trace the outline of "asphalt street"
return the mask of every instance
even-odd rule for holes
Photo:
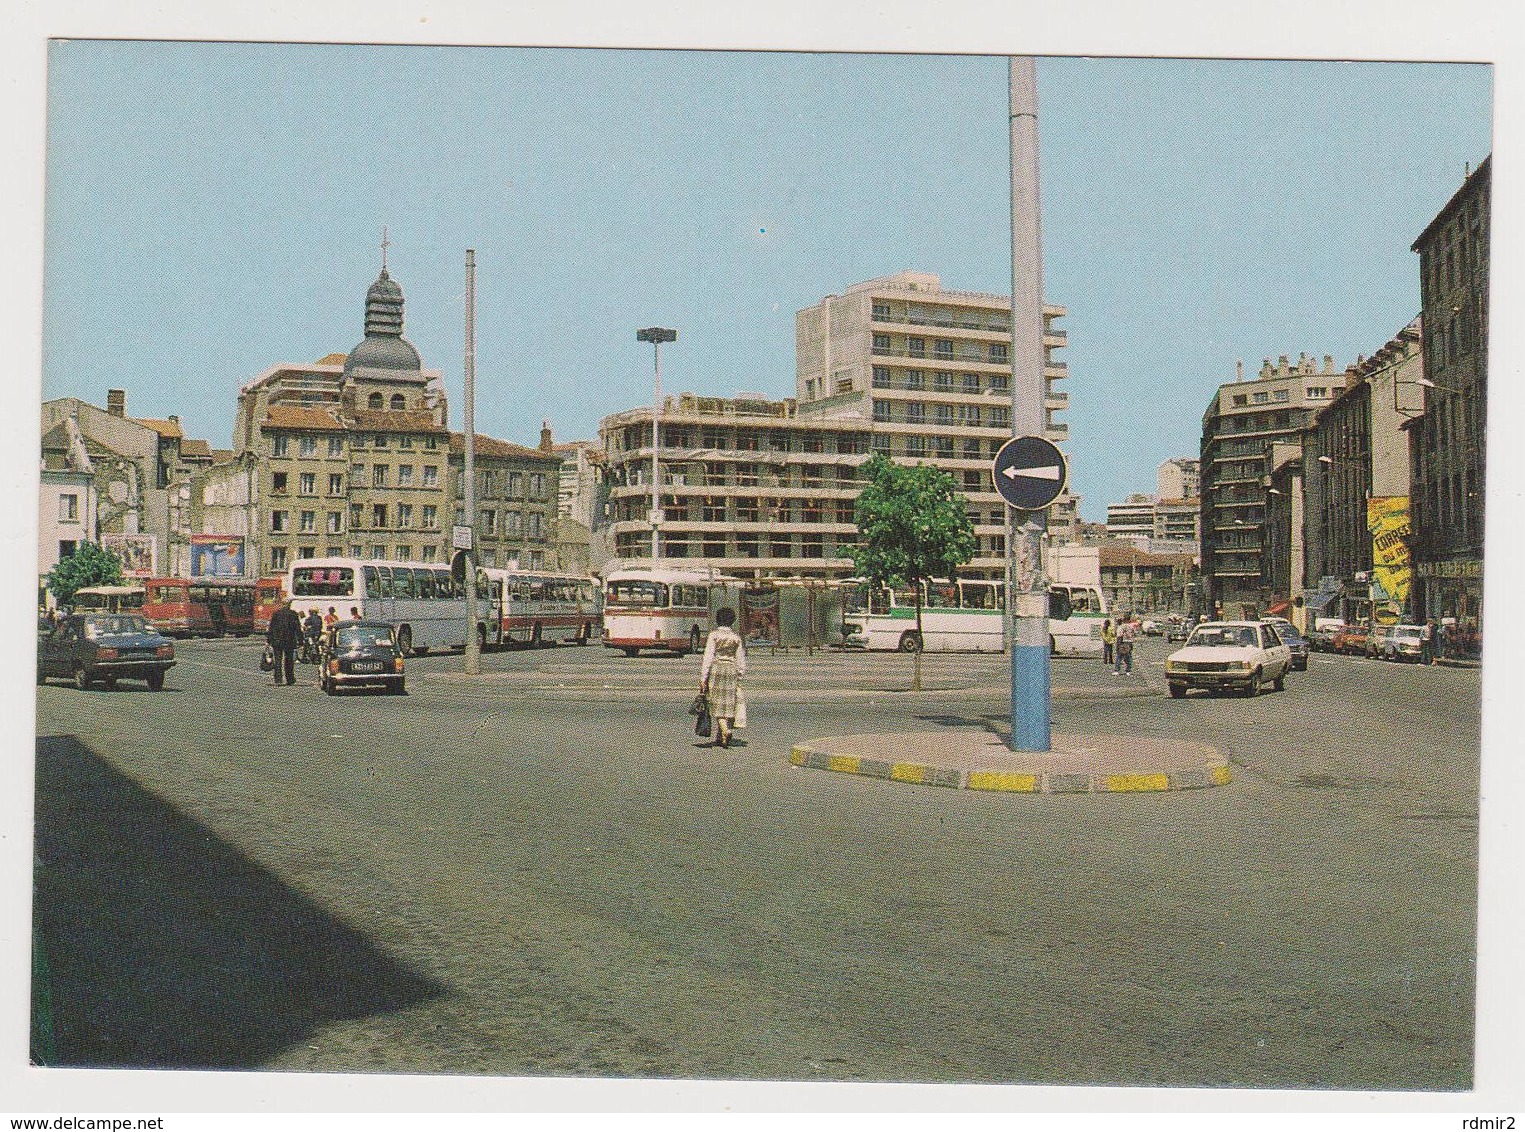
[[[38,689],[38,906],[52,967],[56,1042],[62,1064],[332,1071],[886,1081],[956,1081],[1447,1090],[1471,1083],[1479,764],[1479,673],[1324,656],[1256,700],[1163,696],[1163,642],[1145,642],[1134,677],[1112,677],[1096,660],[1054,662],[1056,730],[1202,739],[1230,756],[1235,780],[1226,787],[1156,794],[1037,796],[942,790],[789,766],[790,744],[819,735],[1005,724],[1004,657],[927,656],[927,692],[908,693],[909,657],[752,654],[746,745],[713,749],[689,729],[697,659],[637,658],[573,647],[488,654],[483,679],[463,679],[459,655],[410,660],[408,696],[323,697],[304,668],[297,688],[271,687],[249,642],[184,642],[165,690],[81,691],[58,682]]]

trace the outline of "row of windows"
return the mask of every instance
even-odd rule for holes
[[[395,469],[395,485],[403,488],[415,486],[415,467],[409,464],[395,465],[369,465],[369,487],[380,488],[391,486],[391,478]],[[435,487],[439,485],[439,469],[437,465],[425,465],[421,467],[418,486]],[[367,465],[357,463],[350,466],[350,484],[355,487],[367,486]]]
[[[1010,335],[1011,325],[1008,313],[961,307],[957,308],[898,303],[875,300],[872,305],[872,318],[876,321],[899,321],[917,325],[926,325],[988,331]]]
[[[854,540],[838,535],[831,538],[823,535],[805,534],[795,539],[742,534],[729,538],[677,535],[664,539],[660,547],[662,556],[668,558],[703,558],[708,559],[769,557],[783,559],[845,558]],[[639,534],[620,535],[617,541],[617,552],[622,556],[636,556],[649,552],[649,543]],[[1005,535],[979,536],[976,546],[976,556],[1005,556]]]
[[[414,509],[411,504],[398,504],[393,512],[387,504],[374,504],[371,513],[373,527],[387,527],[391,525],[388,521],[389,516],[394,517],[398,528],[413,527]],[[293,529],[291,522],[292,513],[285,510],[272,510],[270,514],[270,531],[277,534],[290,533]],[[297,511],[295,530],[303,533],[316,531],[317,512],[313,510]],[[424,505],[421,510],[421,527],[430,530],[438,529],[438,511],[435,505]],[[327,511],[325,515],[326,530],[330,533],[341,533],[343,529],[343,511]],[[361,504],[352,504],[350,508],[350,524],[352,528],[362,527],[365,513]]]
[[[321,437],[277,431],[272,434],[272,453],[274,457],[285,458],[294,455],[300,458],[317,458],[321,447],[329,458],[341,458],[344,454],[344,438],[339,436]],[[358,433],[351,436],[351,448],[365,447],[368,439],[373,448],[389,448],[391,438],[385,433],[368,434]],[[409,434],[396,437],[399,449],[410,450],[414,448],[414,437]],[[428,450],[438,450],[438,438],[432,435],[424,438],[423,449]]]
[[[905,336],[902,345],[893,340],[900,337],[882,333],[874,333],[872,339],[872,353],[877,356],[890,356],[914,358],[930,358],[943,361],[962,359],[985,361],[996,364],[1009,364],[1009,345],[1005,343],[990,343],[983,348],[981,343],[938,339],[933,341],[932,350],[928,352],[926,339],[918,336]]]
[[[663,449],[685,449],[704,448],[719,451],[825,454],[864,454],[867,450],[867,438],[859,434],[796,433],[780,430],[702,428],[663,424],[660,435]],[[649,446],[651,429],[648,425],[627,425],[622,434],[623,450],[634,451]]]
[[[874,400],[872,412],[874,420],[879,423],[933,424],[942,427],[1010,427],[1010,409],[1003,406],[985,406],[965,404],[934,403],[929,415],[927,403],[916,401],[902,402]]]
[[[938,371],[927,372],[920,369],[897,369],[886,366],[873,366],[872,371],[872,383],[875,388],[889,388],[916,391],[930,389],[935,392],[977,395],[983,393],[1008,393],[1010,389],[1010,377],[1003,374],[983,377],[979,374]]]

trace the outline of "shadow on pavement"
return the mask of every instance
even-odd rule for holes
[[[39,737],[37,745],[36,852],[41,860],[33,901],[50,975],[53,1065],[217,1069],[255,1068],[330,1022],[396,1011],[443,993],[444,987],[403,967],[196,821],[120,774],[72,736]]]

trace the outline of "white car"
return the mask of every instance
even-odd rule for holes
[[[1250,621],[1203,622],[1196,626],[1184,647],[1169,655],[1166,661],[1166,677],[1171,697],[1182,698],[1190,688],[1206,688],[1213,696],[1232,689],[1252,697],[1258,693],[1263,683],[1269,682],[1276,691],[1281,691],[1292,662],[1291,651],[1270,623]]]

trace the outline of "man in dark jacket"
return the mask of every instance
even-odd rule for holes
[[[301,636],[301,623],[288,598],[271,617],[266,639],[271,647],[274,658],[274,681],[276,685],[284,684],[294,685],[295,652]]]

